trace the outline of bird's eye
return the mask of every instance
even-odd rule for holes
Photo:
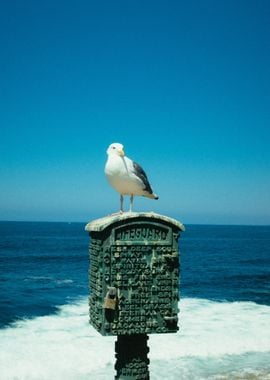
[[[111,148],[116,149],[116,147],[114,146]]]

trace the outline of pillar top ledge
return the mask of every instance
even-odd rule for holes
[[[85,230],[89,232],[95,231],[96,232],[102,231],[111,225],[117,223],[124,221],[130,221],[143,218],[149,221],[155,221],[168,223],[175,226],[181,231],[185,231],[185,226],[180,222],[175,219],[162,215],[152,212],[125,212],[123,213],[119,213],[110,215],[94,220],[90,222],[85,226]]]

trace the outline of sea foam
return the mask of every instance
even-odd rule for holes
[[[244,379],[249,378],[270,379],[270,307],[249,302],[216,302],[200,299],[186,299],[180,301],[180,330],[177,334],[151,335],[148,342],[149,350],[151,380],[165,379],[174,380],[181,378],[185,380],[206,379]],[[114,343],[117,337],[103,337],[94,330],[88,323],[88,301],[84,298],[75,303],[61,306],[57,314],[26,320],[18,321],[11,326],[0,330],[0,380],[57,380],[61,379],[70,380],[110,380],[114,378]]]

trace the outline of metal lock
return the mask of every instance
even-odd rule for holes
[[[116,309],[117,299],[117,291],[115,287],[108,287],[108,290],[106,296],[104,300],[104,303],[103,308],[106,309],[114,310]]]
[[[113,322],[117,314],[116,312],[117,302],[117,289],[114,287],[108,287],[108,290],[104,299],[104,303],[103,306],[105,314],[105,318],[109,323]]]

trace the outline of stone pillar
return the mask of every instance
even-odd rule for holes
[[[149,370],[148,368],[149,360],[147,356],[149,349],[147,345],[148,336],[145,334],[139,334],[137,335],[122,335],[118,336],[115,344],[116,362],[115,366],[116,374],[115,379],[124,380],[131,380],[135,379],[142,380],[149,380]]]
[[[185,230],[183,224],[173,219],[154,213],[124,213],[99,219],[87,224],[86,229],[90,235],[90,269],[89,273],[90,289],[90,322],[103,336],[113,335],[118,336],[116,344],[116,379],[148,379],[147,334],[156,333],[172,333],[178,331],[179,272],[179,238],[180,232]]]

